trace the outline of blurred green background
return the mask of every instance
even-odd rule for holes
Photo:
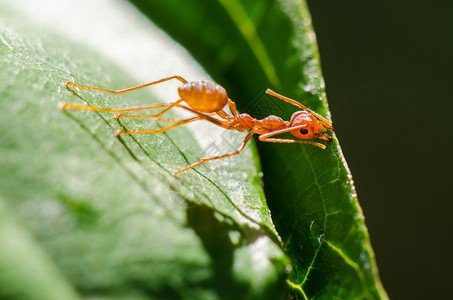
[[[451,193],[452,139],[450,126],[453,107],[452,84],[453,56],[453,2],[436,0],[430,1],[332,1],[312,0],[308,2],[317,36],[330,107],[336,132],[353,175],[375,252],[383,284],[391,299],[446,299],[449,294],[452,280],[452,230],[451,214],[453,206]]]

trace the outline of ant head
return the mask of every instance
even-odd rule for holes
[[[299,128],[289,132],[294,136],[298,138],[305,139],[311,139],[316,138],[324,140],[330,142],[333,140],[327,133],[323,132],[326,127],[310,112],[304,110],[302,111],[298,111],[293,114],[290,121],[290,127],[297,127]],[[306,126],[300,126],[304,124]]]

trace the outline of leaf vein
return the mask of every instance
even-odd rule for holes
[[[326,244],[333,250],[344,260],[346,264],[350,266],[354,269],[358,276],[362,286],[362,288],[364,291],[367,299],[371,299],[372,297],[369,291],[365,282],[364,274],[361,271],[360,266],[338,247],[326,240],[325,239]]]

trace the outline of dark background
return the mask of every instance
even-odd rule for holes
[[[360,202],[364,211],[383,284],[391,299],[450,299],[453,280],[452,222],[453,200],[451,191],[452,177],[450,171],[453,140],[450,125],[452,119],[453,101],[453,1],[338,1],[308,0],[319,45],[323,72],[325,77],[329,102],[335,128],[354,178]]]

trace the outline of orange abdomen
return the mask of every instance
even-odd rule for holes
[[[192,81],[194,82],[189,82],[183,85],[178,88],[178,94],[189,106],[195,110],[206,113],[211,113],[221,111],[228,101],[228,97],[225,89],[221,86],[215,83],[206,81]]]

